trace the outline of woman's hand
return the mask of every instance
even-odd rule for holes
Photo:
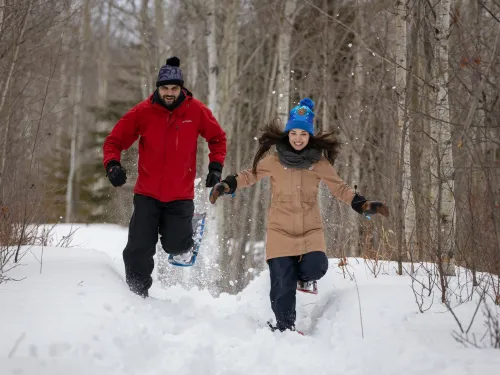
[[[218,182],[212,189],[209,197],[210,203],[215,204],[218,198],[222,195],[229,194],[230,190],[230,189],[229,185],[225,182]]]
[[[389,208],[384,203],[377,201],[367,201],[363,204],[362,209],[363,213],[372,214],[381,214],[386,217],[390,216],[389,215]]]

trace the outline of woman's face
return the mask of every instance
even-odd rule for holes
[[[299,151],[303,149],[307,146],[308,143],[310,138],[310,134],[308,132],[301,129],[292,129],[289,133],[289,141],[291,145],[295,150]]]

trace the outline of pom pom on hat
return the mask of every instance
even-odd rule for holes
[[[166,65],[172,66],[175,67],[179,67],[180,65],[180,59],[175,56],[171,57],[166,60]]]
[[[183,74],[180,65],[180,59],[174,56],[167,59],[165,65],[160,68],[156,84],[156,88],[165,85],[178,85],[182,87],[184,84]]]
[[[314,109],[315,105],[314,101],[312,99],[308,98],[305,98],[301,100],[299,105],[301,106],[305,106],[312,110]]]

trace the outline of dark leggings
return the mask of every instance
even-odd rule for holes
[[[321,251],[317,251],[298,256],[283,257],[268,259],[268,263],[270,271],[271,285],[270,296],[271,306],[276,318],[277,324],[277,328],[281,331],[294,328],[296,317],[296,289],[298,281],[312,281],[321,279],[326,273],[328,269],[328,260],[325,253]]]

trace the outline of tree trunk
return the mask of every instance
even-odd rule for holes
[[[437,91],[437,99],[435,104],[434,119],[431,124],[431,140],[433,144],[433,150],[431,170],[431,176],[433,180],[431,184],[431,195],[434,206],[431,226],[434,230],[434,238],[439,263],[445,257],[446,262],[443,266],[443,272],[447,275],[455,275],[455,270],[452,261],[454,253],[454,184],[450,118],[448,94],[448,72],[449,68],[448,57],[450,13],[451,0],[441,0],[436,7],[436,55],[435,72]]]
[[[18,37],[16,41],[12,58],[2,89],[2,94],[0,98],[0,114],[2,113],[10,87],[10,85],[17,62],[21,43],[24,37],[26,31],[27,23],[32,7],[32,1],[30,1],[27,9],[23,16],[21,29],[18,34]],[[10,125],[10,119],[5,125],[2,152],[0,160],[0,188],[2,185],[2,179],[5,169],[7,147]],[[4,7],[2,7],[1,19],[2,23],[0,25],[1,27],[3,25]]]
[[[240,0],[229,0],[229,4],[225,3],[226,15],[223,30],[223,39],[220,51],[224,51],[220,59],[219,64],[221,68],[218,85],[218,97],[220,105],[218,112],[218,119],[225,127],[228,139],[232,139],[234,132],[234,124],[236,116],[236,109],[237,101],[234,100],[238,91],[238,86],[236,80],[238,72],[238,41],[237,16],[239,12]]]
[[[353,131],[351,132],[350,147],[349,168],[350,174],[349,183],[352,187],[356,186],[361,189],[361,155],[364,146],[360,146],[363,142],[364,133],[362,124],[363,92],[365,81],[364,75],[363,52],[360,39],[355,46],[353,74],[354,72],[354,91],[351,110],[349,115],[351,122]],[[347,256],[359,256],[362,252],[360,245],[360,219],[359,214],[350,209],[347,214],[348,221],[347,230],[347,236],[349,243],[347,249]],[[357,15],[357,25],[362,34],[365,27],[365,20],[363,10],[360,9]]]
[[[141,90],[143,99],[147,98],[153,89],[151,66],[151,48],[148,28],[150,21],[148,14],[149,0],[142,0],[141,5],[140,13],[141,45],[141,50],[142,54],[141,59]]]
[[[188,81],[191,88],[196,91],[196,87],[198,75],[198,70],[197,55],[198,57],[197,40],[198,36],[196,23],[193,23],[188,29],[188,50],[189,54],[188,67],[189,76]]]
[[[107,0],[107,16],[104,34],[101,40],[99,52],[99,57],[97,65],[98,83],[98,106],[103,108],[108,98],[108,86],[109,74],[110,56],[109,49],[111,25],[111,10],[113,6],[113,0]],[[101,132],[106,130],[108,122],[106,121],[99,121],[97,125],[97,130]],[[104,12],[100,13],[104,15]]]
[[[5,0],[0,0],[0,34],[2,33],[3,29],[3,25],[5,10]]]
[[[218,118],[218,99],[217,95],[218,91],[218,79],[219,67],[217,49],[217,40],[216,31],[217,27],[216,20],[216,0],[208,0],[207,9],[207,29],[206,38],[208,58],[208,66],[209,70],[208,75],[208,83],[209,89],[208,102],[208,106],[216,118]]]
[[[329,68],[329,52],[330,48],[329,39],[329,18],[325,16],[323,19],[324,23],[323,34],[323,50],[322,73],[322,99],[323,105],[322,109],[321,130],[326,132],[329,128],[329,105],[328,107],[329,99],[329,88],[331,83],[330,79]],[[327,16],[328,13],[328,0],[323,0],[323,5],[324,11]]]
[[[64,110],[67,103],[66,97],[67,98],[71,80],[69,77],[69,68],[70,64],[68,64],[68,53],[71,36],[71,27],[70,22],[66,21],[70,18],[70,6],[69,2],[66,2],[62,11],[61,18],[65,21],[61,35],[61,55],[60,60],[61,62],[59,72],[60,78],[59,89],[61,101],[60,102],[61,105],[57,113],[57,122],[54,134],[55,138],[55,150],[58,154],[63,148],[62,144],[65,127],[63,125],[65,118],[66,112]]]
[[[82,98],[83,70],[86,63],[86,56],[85,52],[87,43],[89,39],[90,29],[90,0],[85,0],[82,10],[82,23],[80,29],[78,65],[73,91],[74,93],[74,100],[71,135],[70,162],[69,171],[67,181],[66,204],[66,208],[65,223],[71,223],[74,218],[74,198],[75,194],[74,189],[76,175],[79,155],[78,154],[78,134],[82,116],[82,107],[83,109]]]
[[[156,51],[156,57],[155,62],[158,66],[158,68],[165,64],[166,60],[166,56],[168,51],[168,47],[164,41],[168,39],[165,33],[165,26],[163,6],[164,0],[155,0],[154,4],[155,8],[155,21]],[[188,30],[192,28],[191,25]]]
[[[277,103],[277,113],[283,125],[285,125],[289,114],[290,90],[290,73],[291,67],[290,46],[292,35],[294,22],[298,0],[285,0],[284,10],[280,18],[280,30],[278,40],[278,47],[279,61],[277,81],[276,91],[278,96]]]
[[[216,119],[219,119],[218,96],[218,57],[216,27],[216,0],[209,0],[206,5],[206,13],[207,17],[206,22],[206,45],[207,49],[209,70],[208,75],[208,106]],[[215,249],[220,249],[223,244],[223,229],[220,224],[223,219],[223,201],[219,200],[217,206],[210,206],[207,198],[205,201],[207,216],[207,247],[213,250],[210,256],[215,262],[219,257],[219,252]],[[205,177],[208,172],[209,159],[208,157],[209,153],[208,146],[205,141],[202,162],[202,191],[205,191]]]
[[[236,121],[237,115],[238,103],[235,99],[238,91],[238,84],[237,80],[238,72],[238,17],[240,5],[240,0],[227,0],[224,5],[226,13],[223,28],[223,38],[220,50],[225,52],[220,57],[219,64],[221,68],[219,79],[218,91],[219,107],[219,120],[225,129],[228,141],[228,151],[234,149],[234,144],[230,141],[234,139]],[[218,228],[221,228],[219,235],[223,234],[223,241],[219,241],[223,247],[229,238],[235,238],[231,235],[235,232],[229,226],[223,224],[227,222],[224,215],[225,209],[230,203],[228,200],[220,200],[218,206]],[[242,246],[236,246],[234,250],[238,253],[233,253],[233,258],[235,262],[235,266],[229,268],[228,273],[230,280],[239,280],[243,281],[243,270],[246,261],[241,255]],[[247,238],[241,237],[237,237],[241,242],[245,243]]]
[[[397,103],[397,115],[398,127],[396,132],[397,136],[396,144],[400,146],[400,153],[397,167],[398,171],[398,205],[397,226],[398,248],[398,273],[402,276],[402,265],[405,242],[407,247],[406,252],[412,251],[412,246],[415,224],[415,212],[411,182],[410,141],[410,132],[407,113],[407,24],[407,13],[406,2],[400,0],[396,0],[396,51],[395,55],[396,61],[396,80],[395,80]]]
[[[279,57],[278,45],[273,60],[268,83],[267,93],[267,97],[265,101],[265,107],[260,122],[262,123],[267,120],[271,116],[273,103],[273,97],[271,93],[273,89],[275,82]],[[250,227],[250,234],[249,239],[255,242],[257,234],[258,214],[258,210],[254,210],[256,211],[252,211],[252,219]],[[254,193],[252,197],[252,208],[258,207],[259,201],[261,198],[261,182],[254,187]],[[251,148],[254,154],[257,150],[258,145],[256,143],[255,146]]]
[[[419,233],[421,226],[419,215],[421,211],[421,206],[422,196],[421,185],[422,169],[420,164],[421,144],[418,140],[422,133],[422,120],[423,116],[418,114],[423,112],[420,98],[423,92],[416,81],[415,76],[420,77],[424,77],[424,73],[422,65],[422,53],[419,42],[419,37],[420,33],[419,22],[421,18],[421,4],[419,1],[414,12],[411,21],[411,43],[410,47],[412,60],[411,59],[410,68],[407,76],[410,81],[406,93],[406,100],[410,109],[406,114],[408,117],[408,135],[407,142],[409,143],[404,145],[410,148],[405,150],[405,163],[409,162],[411,181],[407,210],[413,210],[413,213],[407,212],[405,218],[413,219],[413,222],[405,223],[406,231],[406,240],[408,255],[412,262],[412,272],[414,271],[413,262],[419,259],[421,248]],[[411,13],[407,10],[408,18]],[[410,231],[408,225],[412,228]]]

